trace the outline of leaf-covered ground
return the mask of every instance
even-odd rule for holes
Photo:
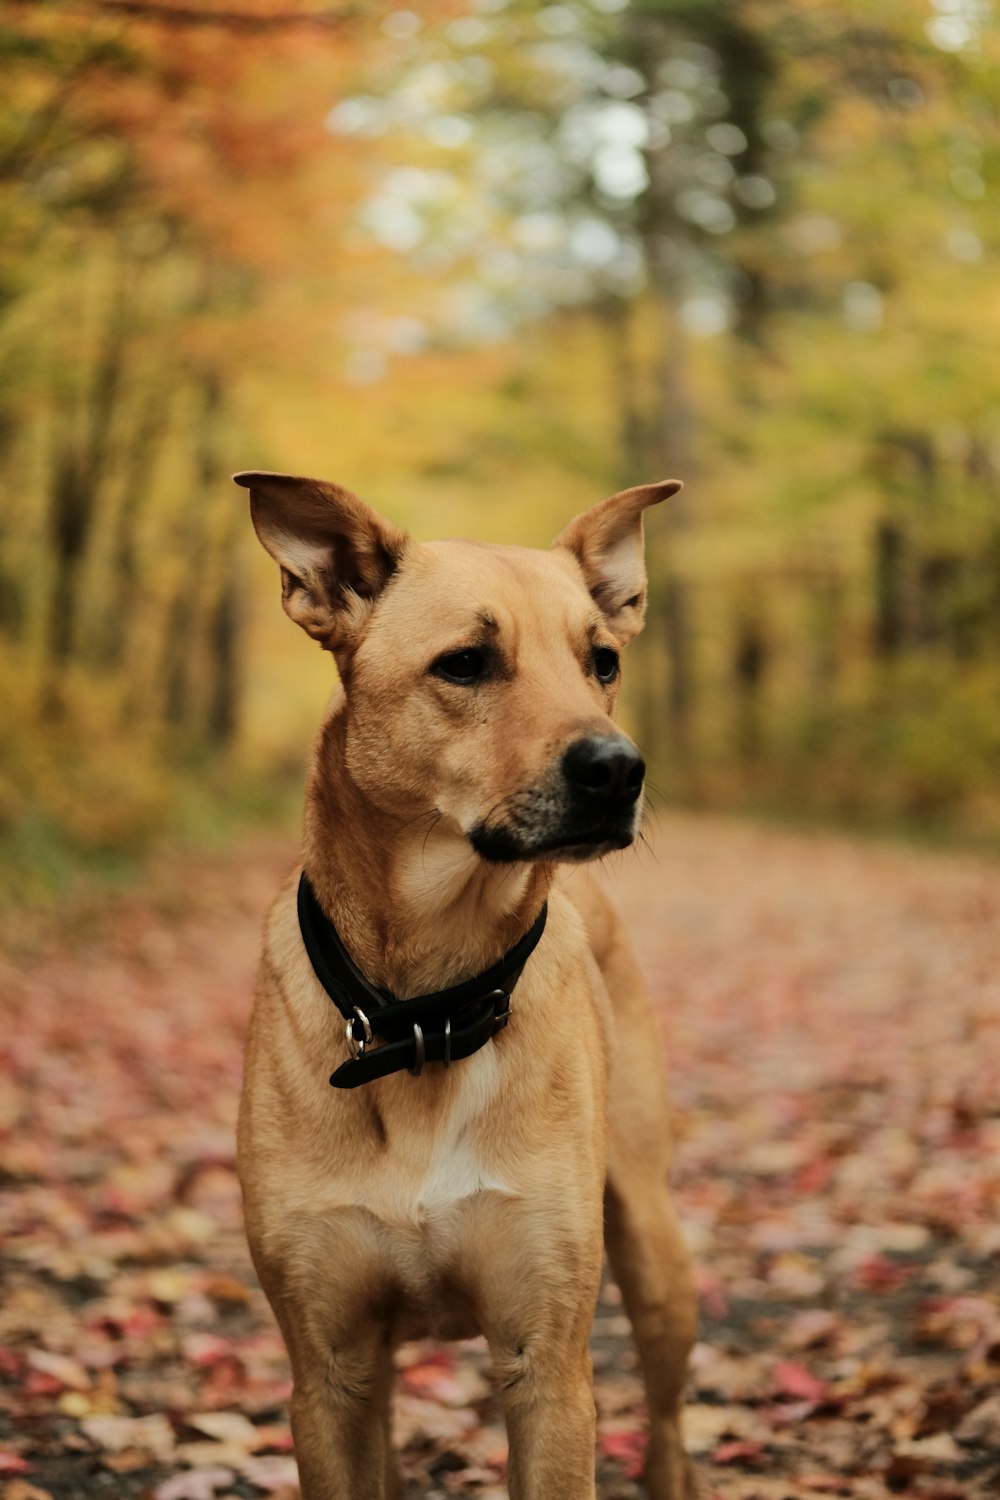
[[[1000,1489],[1000,868],[970,861],[672,815],[661,822],[655,853],[620,861],[609,874],[647,966],[671,1051],[677,1121],[676,1191],[699,1266],[703,1322],[690,1380],[689,1439],[706,1497],[911,1496],[932,1500],[986,1500]],[[104,1496],[169,1500],[296,1494],[286,1410],[287,1364],[243,1245],[231,1139],[261,913],[294,851],[270,841],[220,860],[163,867],[141,892],[52,921],[7,923],[0,1039],[0,1491],[7,1500]],[[396,1404],[399,1438],[413,1494],[501,1496],[505,1442],[481,1347],[404,1350]],[[615,1288],[607,1287],[594,1328],[603,1499],[634,1497],[642,1444],[641,1394]]]

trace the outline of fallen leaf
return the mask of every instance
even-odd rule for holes
[[[162,1461],[173,1455],[175,1444],[173,1428],[165,1416],[157,1414],[141,1417],[102,1415],[86,1417],[80,1423],[82,1431],[100,1447],[115,1453],[132,1448],[141,1450]]]
[[[960,1458],[961,1453],[953,1437],[948,1432],[940,1432],[927,1437],[897,1442],[894,1446],[893,1456],[917,1461],[930,1465],[941,1463],[954,1463]]]
[[[893,1261],[879,1253],[868,1257],[858,1266],[855,1274],[858,1285],[868,1292],[887,1292],[894,1291],[911,1279],[914,1273],[914,1267]]]
[[[399,1393],[393,1403],[393,1422],[394,1438],[397,1446],[404,1447],[419,1436],[438,1443],[458,1442],[478,1425],[475,1413],[465,1408],[447,1408],[403,1392]]]
[[[764,1447],[762,1443],[750,1441],[734,1441],[721,1444],[711,1454],[712,1462],[719,1465],[739,1464],[755,1468],[764,1462]]]
[[[246,1416],[237,1412],[220,1411],[214,1412],[190,1414],[184,1418],[187,1425],[217,1441],[240,1446],[252,1452],[260,1445],[260,1432]]]
[[[194,1441],[177,1444],[174,1454],[175,1461],[194,1467],[201,1468],[241,1467],[250,1455],[250,1449],[238,1443],[208,1441],[198,1442]]]
[[[634,1427],[599,1432],[597,1446],[600,1453],[613,1460],[621,1466],[626,1478],[637,1479],[642,1474],[647,1444],[647,1436],[644,1430]]]
[[[298,1485],[298,1472],[296,1463],[293,1457],[273,1455],[266,1455],[248,1460],[241,1466],[241,1471],[245,1478],[265,1491],[272,1493],[285,1486]]]
[[[401,1380],[403,1388],[414,1395],[458,1407],[470,1405],[482,1399],[489,1393],[489,1384],[469,1365],[457,1370],[454,1359],[445,1351],[439,1351],[410,1365],[402,1371]]]
[[[3,1500],[54,1500],[50,1490],[43,1489],[22,1479],[12,1479],[5,1484],[3,1490]]]
[[[255,1451],[291,1452],[294,1444],[290,1427],[278,1424],[255,1426],[256,1439]]]
[[[714,1405],[695,1403],[686,1405],[683,1416],[683,1432],[685,1448],[692,1453],[707,1453],[717,1446],[723,1437],[754,1440],[765,1437],[766,1430],[756,1411],[740,1405]]]
[[[821,1401],[827,1392],[827,1385],[802,1365],[788,1361],[782,1361],[776,1364],[774,1371],[775,1382],[780,1392],[786,1395],[815,1402]]]
[[[788,1349],[799,1350],[817,1347],[831,1343],[844,1326],[840,1316],[826,1309],[806,1309],[796,1314],[784,1332],[782,1342]]]
[[[221,1468],[216,1469],[201,1469],[175,1475],[161,1483],[154,1492],[155,1500],[212,1500],[220,1490],[234,1481],[235,1476],[232,1470]]]
[[[101,1468],[114,1473],[126,1474],[149,1466],[149,1455],[141,1450],[129,1448],[117,1453],[102,1453],[100,1460]]]
[[[206,1279],[204,1286],[204,1294],[219,1302],[235,1305],[248,1305],[252,1300],[250,1288],[243,1282],[232,1276],[217,1274]]]
[[[29,1367],[48,1376],[64,1388],[79,1391],[87,1391],[91,1384],[91,1378],[79,1361],[71,1357],[41,1349],[29,1349],[26,1357]]]
[[[1000,1452],[1000,1391],[986,1398],[967,1412],[954,1430],[954,1437],[961,1443],[972,1446],[991,1448]]]

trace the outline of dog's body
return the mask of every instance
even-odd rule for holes
[[[686,1362],[695,1327],[690,1272],[667,1195],[669,1134],[661,1042],[641,978],[609,904],[584,871],[555,883],[556,866],[625,846],[635,833],[643,763],[609,718],[617,691],[617,650],[642,623],[641,509],[672,492],[669,484],[624,493],[576,520],[550,554],[460,542],[417,545],[333,485],[247,474],[258,535],[282,566],[286,610],[335,654],[343,679],[318,742],[307,797],[304,862],[316,899],[366,980],[406,999],[478,975],[521,939],[548,900],[548,923],[513,992],[510,1023],[470,1057],[412,1076],[404,1070],[353,1089],[329,1088],[326,1074],[355,1050],[304,948],[292,882],[275,903],[266,932],[240,1118],[239,1159],[251,1253],[288,1345],[294,1376],[292,1419],[304,1500],[390,1500],[401,1493],[389,1442],[392,1348],[405,1338],[487,1335],[511,1438],[508,1484],[514,1500],[583,1500],[594,1495],[594,1415],[588,1342],[605,1241],[636,1333],[651,1413],[647,1481],[652,1500],[682,1500],[686,1472],[678,1427]]]

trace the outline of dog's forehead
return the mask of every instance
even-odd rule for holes
[[[556,610],[570,629],[585,629],[597,614],[575,559],[561,549],[543,550],[458,539],[412,544],[387,601],[400,610],[433,608],[435,618],[442,628],[467,628],[488,614],[502,626],[509,619],[525,622],[542,608],[550,618]]]

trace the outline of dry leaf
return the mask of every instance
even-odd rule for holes
[[[216,1469],[204,1469],[178,1474],[160,1484],[154,1492],[155,1500],[213,1500],[220,1490],[232,1483],[235,1477],[232,1470],[221,1468]]]
[[[90,1376],[80,1363],[72,1357],[42,1349],[30,1349],[27,1354],[27,1363],[30,1368],[50,1376],[62,1387],[82,1392],[89,1390],[91,1383]]]
[[[173,1454],[175,1443],[173,1428],[165,1416],[157,1414],[143,1417],[131,1417],[108,1415],[97,1415],[84,1418],[80,1425],[85,1434],[101,1447],[113,1452],[134,1448],[148,1453],[162,1462]]]
[[[174,1456],[177,1462],[200,1468],[240,1467],[249,1456],[249,1448],[237,1443],[206,1441],[201,1442],[194,1441],[177,1444]]]
[[[185,1419],[187,1425],[217,1441],[239,1446],[252,1452],[261,1444],[260,1430],[245,1416],[239,1412],[220,1411],[187,1415]]]
[[[243,1461],[241,1472],[247,1480],[272,1494],[286,1486],[298,1485],[298,1470],[294,1458],[280,1455],[265,1455]]]

